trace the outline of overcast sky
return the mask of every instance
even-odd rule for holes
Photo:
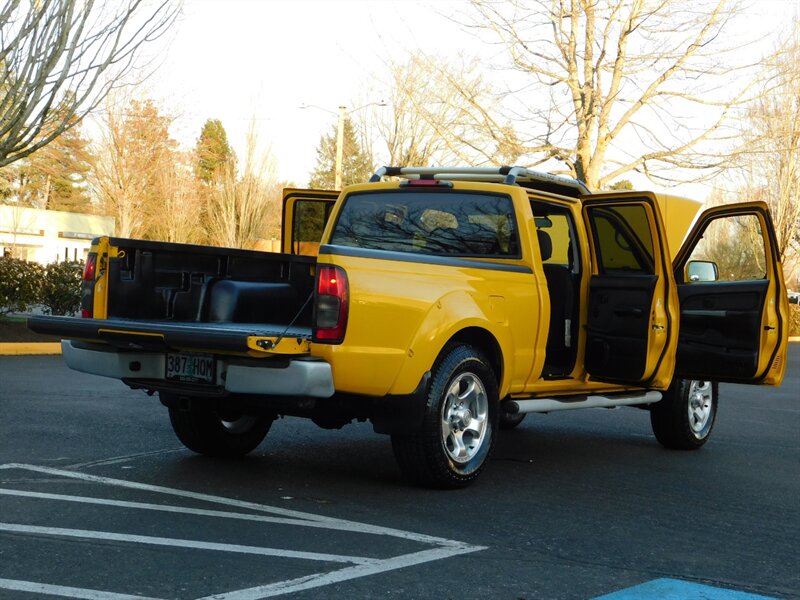
[[[423,2],[376,0],[345,1],[281,0],[186,0],[184,12],[155,77],[148,82],[148,91],[166,110],[179,113],[172,133],[185,146],[193,145],[206,118],[220,118],[237,152],[241,153],[247,128],[253,116],[257,119],[260,142],[271,147],[278,160],[278,175],[303,187],[316,163],[316,149],[321,134],[334,125],[337,107],[382,100],[377,93],[369,90],[388,59],[401,59],[410,50],[418,48],[426,52],[457,56],[463,49],[473,55],[486,50],[446,17],[463,9],[465,3],[451,1]],[[754,3],[748,26],[774,32],[797,8],[798,0],[760,0]],[[304,104],[320,106],[331,113],[316,108],[299,109]]]

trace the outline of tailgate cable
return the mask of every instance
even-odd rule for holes
[[[263,339],[256,342],[258,346],[266,350],[273,350],[284,338],[289,330],[295,323],[308,305],[315,293],[312,291],[295,316],[282,332],[277,337],[274,341]],[[302,338],[298,335],[298,341]]]

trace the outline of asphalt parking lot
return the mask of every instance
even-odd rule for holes
[[[646,412],[634,409],[580,411],[527,418],[520,428],[502,437],[488,470],[475,486],[452,493],[409,488],[399,476],[387,438],[373,434],[368,423],[328,432],[298,418],[277,421],[264,444],[245,460],[225,461],[195,456],[177,443],[159,401],[120,384],[68,371],[57,357],[0,357],[0,598],[216,598],[225,600],[267,598],[598,598],[695,598],[733,600],[762,597],[800,599],[800,345],[792,344],[788,378],[780,389],[722,385],[722,407],[713,440],[699,452],[684,453],[662,450],[651,436]]]

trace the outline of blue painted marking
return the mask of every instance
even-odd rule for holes
[[[646,583],[598,597],[593,600],[776,600],[771,597],[687,582],[673,579],[658,579]]]

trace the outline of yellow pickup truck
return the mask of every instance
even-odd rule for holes
[[[668,448],[696,449],[709,439],[718,407],[718,381],[778,386],[784,374],[789,321],[787,297],[769,212],[762,202],[729,205],[700,212],[698,202],[646,192],[592,193],[579,181],[517,167],[487,168],[383,167],[368,182],[337,191],[285,190],[282,254],[103,237],[94,241],[83,278],[82,318],[32,317],[28,326],[37,332],[61,335],[64,360],[72,369],[120,379],[131,387],[160,395],[178,438],[191,450],[208,455],[239,456],[257,448],[278,416],[303,416],[326,428],[338,428],[354,420],[370,420],[376,432],[389,434],[400,469],[411,482],[432,487],[461,487],[476,479],[487,463],[500,430],[517,426],[527,413],[594,407],[634,406],[649,410],[656,439]]]

